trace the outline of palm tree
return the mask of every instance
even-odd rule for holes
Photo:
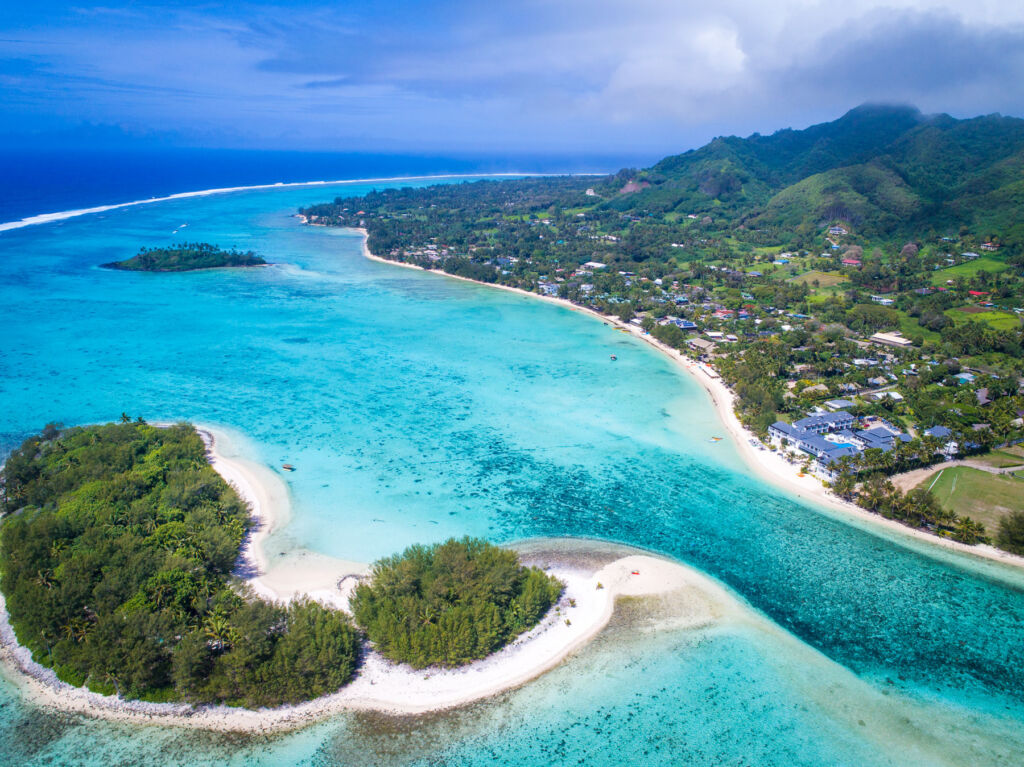
[[[131,423],[131,418],[126,412],[122,412],[120,418],[120,423],[125,424]]]
[[[49,590],[53,588],[54,584],[53,575],[53,571],[49,569],[45,570],[40,570],[37,572],[37,576],[34,580],[40,585]]]
[[[848,500],[854,491],[855,485],[855,481],[853,473],[849,470],[848,466],[841,466],[835,480],[832,485],[833,491],[841,497]],[[839,460],[845,460],[846,456]]]
[[[941,527],[949,527],[959,520],[956,515],[952,510],[938,505],[933,513],[935,524]]]
[[[213,589],[210,580],[204,578],[199,583],[191,600],[191,604],[194,610],[201,611],[208,603],[213,593]]]
[[[929,435],[925,435],[920,440],[922,448],[921,449],[920,459],[923,464],[928,464],[934,462],[936,454],[939,453],[943,446],[943,441],[937,437]]]
[[[863,501],[862,505],[873,510],[879,510],[885,502],[887,496],[886,487],[886,481],[882,475],[876,473],[871,475],[862,483],[860,497]]]
[[[157,582],[154,586],[151,592],[151,597],[155,606],[159,608],[166,606],[174,595],[175,589],[173,584],[166,582]]]
[[[954,539],[960,542],[971,545],[986,542],[986,538],[984,525],[975,521],[969,517],[959,517],[956,522],[956,526],[953,535]]]
[[[117,696],[121,696],[121,692],[118,678],[113,672],[107,671],[104,676],[104,681],[113,686],[115,690]]]
[[[204,622],[203,627],[204,633],[210,640],[209,644],[214,649],[219,651],[231,646],[235,636],[235,632],[234,628],[223,614],[219,613],[211,613]]]
[[[92,625],[89,621],[83,618],[74,618],[62,627],[62,632],[66,638],[70,639],[77,643],[83,641],[87,636]]]

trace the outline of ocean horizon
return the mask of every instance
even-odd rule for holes
[[[652,157],[585,155],[576,156],[533,154],[445,156],[379,153],[168,148],[105,149],[35,148],[0,150],[0,224],[35,216],[218,188],[372,178],[535,173],[551,174],[616,172],[619,168],[651,161]]]

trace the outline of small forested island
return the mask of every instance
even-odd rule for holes
[[[491,654],[537,623],[562,594],[563,583],[537,569],[522,566],[516,553],[470,538],[410,549],[376,563],[371,581],[358,587],[353,603],[361,630],[346,613],[304,598],[284,605],[260,600],[232,573],[251,523],[249,508],[207,461],[206,447],[196,429],[188,424],[158,427],[124,417],[120,423],[63,429],[53,424],[12,452],[0,474],[0,582],[13,632],[36,662],[53,670],[61,681],[103,694],[154,702],[218,703],[251,708],[297,703],[337,691],[357,674],[365,633],[385,657],[420,668],[430,665],[457,666]]]
[[[252,251],[242,252],[234,249],[227,251],[209,243],[181,243],[170,247],[160,248],[141,248],[137,255],[129,259],[103,264],[103,268],[132,271],[163,272],[173,272],[230,267],[249,267],[267,265],[266,261]]]
[[[281,606],[258,600],[231,585],[231,573],[250,523],[249,510],[206,460],[205,447],[195,428],[186,424],[158,428],[138,421],[61,430],[51,426],[13,452],[3,468],[0,502],[4,517],[0,530],[0,582],[17,640],[31,650],[35,661],[54,670],[62,681],[101,693],[151,701],[215,702],[254,707],[296,702],[335,691],[352,678],[360,650],[359,634],[346,614],[307,600]]]
[[[379,652],[391,660],[420,668],[437,665],[451,667],[465,664],[493,653],[519,634],[537,624],[563,592],[563,583],[536,567],[521,567],[516,553],[481,541],[467,538],[429,546],[414,545],[401,554],[381,560],[374,567],[370,583],[358,585],[351,602],[355,617]]]

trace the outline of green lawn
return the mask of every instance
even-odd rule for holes
[[[846,275],[836,272],[825,272],[817,270],[811,270],[798,276],[791,278],[790,282],[812,285],[816,279],[820,287],[825,288],[835,286],[847,281]]]
[[[1011,475],[995,475],[969,467],[958,466],[941,470],[929,476],[918,486],[932,491],[942,506],[960,515],[968,516],[985,525],[988,535],[994,535],[1003,516],[1013,511],[1024,511],[1024,472],[1020,472],[1021,478]]]
[[[923,327],[918,323],[917,318],[911,317],[903,312],[899,313],[900,326],[899,329],[905,337],[911,338],[920,336],[927,341],[938,341],[942,338],[939,333]]]
[[[980,312],[967,312],[957,308],[946,310],[945,314],[959,324],[970,321],[977,321],[986,323],[995,330],[1008,330],[1020,327],[1021,321],[1020,317],[1014,313],[995,310],[988,310]]]
[[[984,454],[972,457],[972,459],[996,468],[1003,468],[1024,465],[1024,455],[1021,451],[1020,446],[1015,446],[1010,448],[996,449]]]
[[[1009,267],[1005,262],[986,256],[979,258],[936,271],[931,274],[931,281],[933,285],[945,285],[947,280],[954,280],[958,277],[970,278],[980,271],[994,272],[1001,272]]]

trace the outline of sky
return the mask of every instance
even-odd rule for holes
[[[510,2],[273,2],[133,2],[87,5],[50,0],[39,6],[2,0],[0,15],[0,147],[52,144],[71,146],[164,146],[465,154],[490,152],[670,154],[701,145],[717,135],[763,133],[830,120],[863,102],[910,103],[927,113],[1024,115],[1024,3],[1004,0],[851,0],[824,3],[811,0],[628,0],[521,0]]]

